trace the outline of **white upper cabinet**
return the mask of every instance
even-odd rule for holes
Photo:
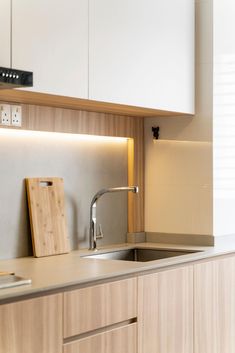
[[[12,17],[10,6],[11,0],[0,0],[0,44],[2,49],[0,53],[0,66],[10,66],[12,53],[12,68],[33,71],[34,75],[34,87],[29,89],[33,91],[128,105],[186,113],[194,113],[194,0],[125,0],[12,0]]]
[[[31,90],[38,92],[48,93],[83,98],[88,98],[88,0],[12,0],[12,40],[13,60],[12,64],[14,68],[33,71],[34,75],[34,86]]]
[[[11,41],[10,38],[11,29],[10,18],[11,18],[10,13],[10,0],[0,0],[0,47],[1,45],[0,54],[0,66],[5,67],[10,67],[10,51],[11,53],[10,46]]]
[[[194,113],[194,0],[90,0],[90,47],[89,66],[90,70],[89,89],[89,98],[94,100],[125,104],[144,107],[188,113]]]

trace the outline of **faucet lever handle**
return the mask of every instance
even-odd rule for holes
[[[99,224],[99,232],[96,236],[97,239],[102,239],[104,237],[101,224]]]

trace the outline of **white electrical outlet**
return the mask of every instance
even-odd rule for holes
[[[10,126],[11,124],[11,106],[7,104],[1,104],[0,107],[0,125]]]
[[[17,127],[21,127],[22,123],[22,110],[21,106],[12,105],[11,108],[11,125]]]

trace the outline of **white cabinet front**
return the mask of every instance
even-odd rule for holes
[[[34,86],[31,90],[38,92],[48,93],[81,98],[88,98],[88,0],[72,0],[68,1],[64,0],[12,0],[12,33],[13,67],[34,72]]]
[[[0,66],[3,67],[10,67],[10,55],[11,51],[10,47],[11,39],[11,24],[10,5],[10,1],[8,0],[1,0],[0,3],[0,47],[1,45],[0,54]]]
[[[90,84],[90,99],[158,109],[190,113],[194,112],[194,0],[188,0],[137,0],[90,0]]]

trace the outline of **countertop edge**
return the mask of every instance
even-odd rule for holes
[[[147,273],[160,270],[187,264],[199,262],[203,260],[229,255],[235,254],[235,249],[207,247],[201,247],[185,246],[173,244],[153,244],[146,243],[142,244],[126,244],[123,246],[119,245],[111,248],[104,248],[100,250],[101,253],[108,252],[112,249],[129,249],[138,247],[140,248],[181,249],[201,249],[200,252],[188,254],[170,258],[135,264],[125,261],[127,267],[119,269],[118,260],[90,259],[83,259],[82,256],[88,252],[85,250],[71,252],[70,256],[71,260],[77,259],[82,265],[85,260],[85,265],[92,261],[92,265],[108,265],[112,264],[114,270],[110,272],[107,272],[100,270],[100,273],[93,274],[89,273],[85,276],[79,278],[79,276],[75,279],[49,285],[42,285],[35,287],[28,285],[21,286],[9,289],[0,289],[0,304],[5,303],[3,302],[22,300],[27,298],[52,294],[56,292],[63,292],[74,289],[72,288],[88,285],[94,285],[99,282],[120,278],[143,275]],[[10,264],[12,261],[13,267],[17,259],[13,259],[11,260],[1,260],[0,262]],[[33,258],[25,258],[25,261],[35,260]],[[8,270],[10,268],[4,267],[0,269]],[[24,270],[19,274],[24,275]],[[24,262],[23,257],[19,261]],[[59,258],[54,257],[55,261]],[[50,262],[54,262],[50,258]]]

